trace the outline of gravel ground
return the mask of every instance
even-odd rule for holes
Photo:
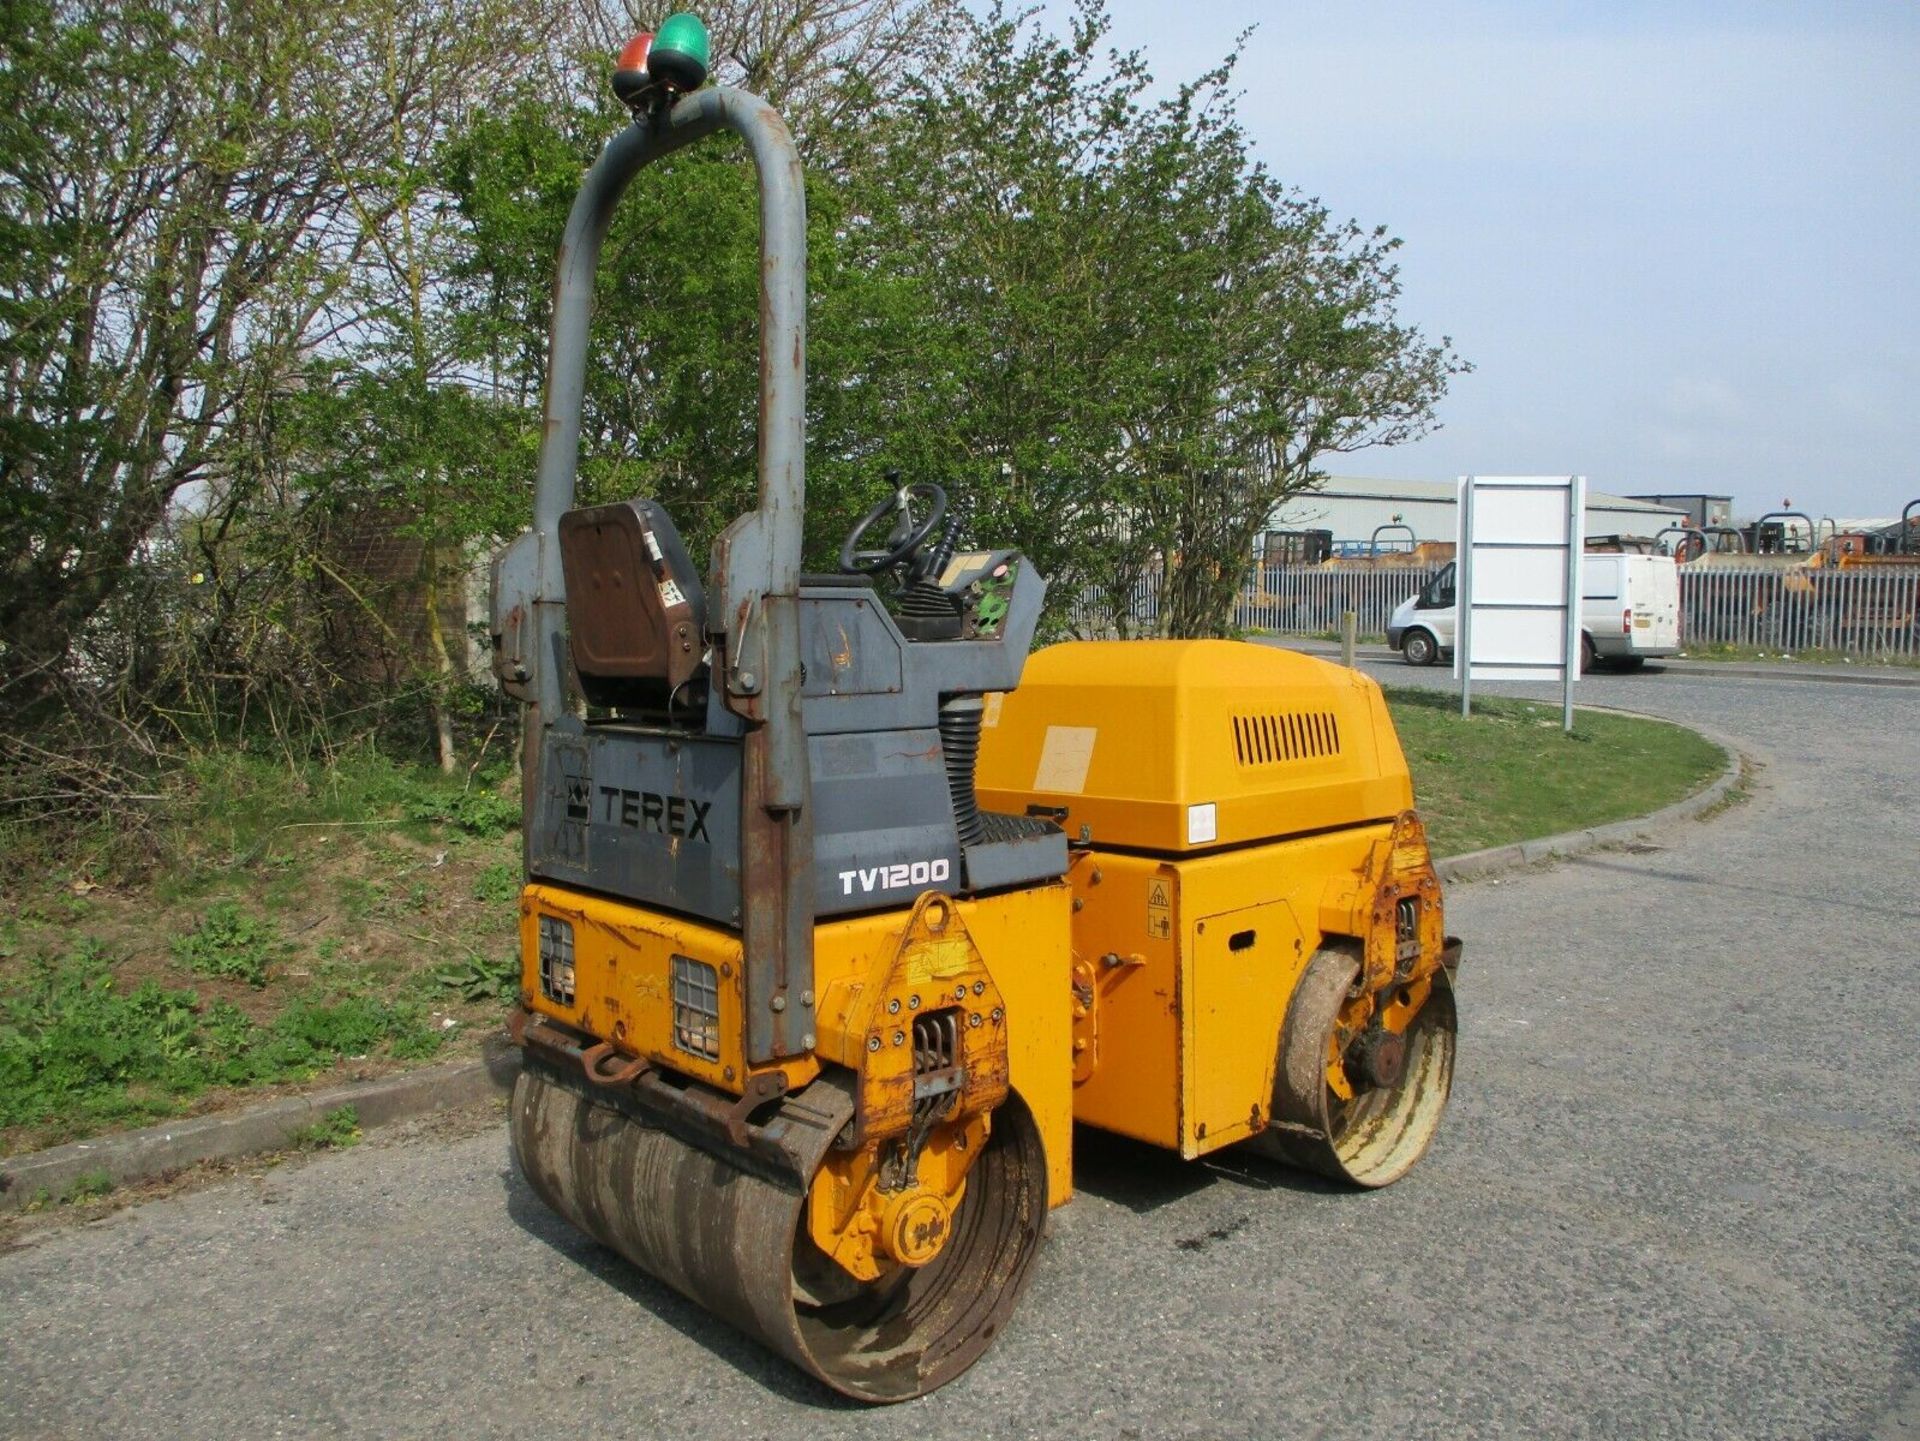
[[[746,1437],[1599,1436],[1920,1437],[1920,1052],[1914,964],[1920,841],[1920,726],[1909,690],[1694,679],[1652,672],[1582,683],[1584,698],[1700,723],[1739,738],[1763,764],[1753,801],[1707,822],[1680,823],[1649,846],[1452,889],[1449,927],[1466,938],[1455,1102],[1433,1152],[1405,1183],[1375,1195],[1340,1194],[1253,1159],[1186,1165],[1148,1150],[1087,1136],[1077,1156],[1081,1194],[1056,1219],[1034,1283],[1011,1327],[974,1372],[927,1400],[877,1412],[845,1406],[549,1217],[511,1173],[497,1114],[138,1206],[87,1225],[36,1229],[0,1261],[0,1431],[27,1436],[256,1435]]]

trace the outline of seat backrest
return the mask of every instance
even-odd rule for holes
[[[591,704],[613,707],[661,704],[704,666],[706,606],[701,580],[672,521],[655,501],[637,499],[566,512],[559,523],[559,535],[572,657],[583,692]]]

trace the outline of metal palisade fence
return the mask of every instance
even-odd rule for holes
[[[1280,566],[1257,568],[1243,586],[1236,607],[1235,623],[1242,629],[1294,635],[1337,633],[1345,610],[1356,610],[1360,633],[1382,634],[1395,607],[1425,585],[1439,567]],[[1079,634],[1097,634],[1113,628],[1114,607],[1104,593],[1092,588],[1077,595],[1069,613],[1069,622]],[[1139,581],[1118,609],[1134,626],[1151,630],[1158,618],[1158,575],[1150,573]]]
[[[1841,569],[1748,565],[1704,566],[1689,564],[1680,566],[1683,646],[1725,645],[1786,653],[1818,651],[1885,659],[1920,659],[1920,560],[1912,565],[1878,565]]]
[[[1680,567],[1682,646],[1724,645],[1785,653],[1817,651],[1886,659],[1920,659],[1920,564],[1837,569],[1759,563]],[[1241,590],[1234,621],[1243,630],[1305,636],[1337,636],[1344,611],[1354,610],[1361,635],[1383,635],[1394,608],[1425,585],[1438,568],[1355,566],[1265,566],[1255,570]],[[1102,594],[1089,590],[1076,598],[1068,619],[1079,634],[1111,630],[1113,609]],[[1125,600],[1123,611],[1134,627],[1152,630],[1158,615],[1158,578],[1149,574]]]
[[[1355,611],[1359,633],[1383,634],[1394,609],[1423,588],[1436,572],[1438,567],[1315,567],[1268,567],[1257,570],[1242,591],[1236,614],[1237,624],[1244,629],[1303,635],[1338,634],[1346,610]]]

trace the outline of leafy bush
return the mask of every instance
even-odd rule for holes
[[[103,1169],[84,1172],[75,1178],[62,1197],[62,1204],[75,1204],[107,1195],[115,1188],[110,1174]]]

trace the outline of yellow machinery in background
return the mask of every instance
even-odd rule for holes
[[[1076,1120],[1196,1158],[1234,1143],[1363,1187],[1397,1180],[1428,1146],[1448,1096],[1454,1050],[1456,957],[1405,764],[1378,687],[1364,676],[1294,653],[1227,641],[1065,644],[1029,656],[1046,583],[1018,551],[969,547],[939,485],[897,483],[843,542],[836,575],[803,575],[805,222],[799,164],[786,128],[763,100],[703,82],[706,39],[696,20],[678,15],[624,53],[615,84],[636,115],[587,174],[569,222],[558,276],[534,527],[495,562],[492,665],[505,690],[526,704],[522,989],[510,1030],[523,1051],[509,1134],[525,1184],[568,1221],[846,1395],[882,1403],[921,1395],[964,1371],[1003,1330],[1038,1255],[1048,1212],[1071,1200]],[[719,129],[742,136],[759,175],[762,220],[759,504],[721,532],[704,573],[653,500],[573,508],[592,285],[615,201],[643,166]]]

